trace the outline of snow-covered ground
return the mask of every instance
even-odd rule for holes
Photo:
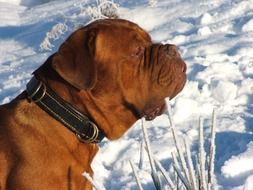
[[[179,47],[182,55],[188,66],[188,81],[183,91],[171,102],[172,106],[174,119],[179,135],[187,137],[192,144],[192,155],[196,154],[198,133],[197,129],[199,115],[204,118],[204,129],[208,138],[211,121],[211,114],[214,107],[218,111],[216,144],[217,148],[215,160],[215,171],[217,178],[217,188],[228,190],[253,190],[253,184],[253,35],[253,0],[158,0],[155,5],[150,6],[147,0],[115,0],[119,5],[119,13],[121,17],[137,23],[149,32],[155,42],[174,43]],[[38,1],[34,0],[0,0],[0,104],[8,102],[23,90],[32,73],[49,55],[53,53],[69,34],[75,29],[91,21],[88,8],[96,4],[96,0],[57,0],[53,1],[45,0]],[[140,144],[143,139],[139,120],[121,139],[113,142],[104,141],[100,145],[100,150],[93,163],[95,175],[94,179],[103,187],[110,190],[132,190],[137,188],[132,171],[129,164],[130,159],[138,165]],[[153,152],[167,169],[171,161],[171,151],[175,150],[167,116],[163,115],[147,124]],[[150,168],[145,157],[144,162],[145,169],[139,173],[143,186],[146,190],[154,189],[149,172]]]

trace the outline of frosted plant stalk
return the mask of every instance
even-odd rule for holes
[[[176,190],[178,190],[181,184],[180,180],[176,172],[174,167],[173,166],[173,171],[174,173],[176,186]]]
[[[55,46],[53,45],[52,45],[47,37],[46,37],[40,45],[40,49],[43,50],[52,51],[52,48]]]
[[[170,177],[165,170],[161,164],[158,159],[154,158],[155,163],[158,167],[164,177],[168,184],[171,189],[175,189],[175,186],[172,181]]]
[[[187,189],[187,190],[191,190],[191,189],[190,185],[185,176],[183,176],[181,172],[182,170],[180,166],[177,158],[175,154],[172,152],[173,167],[177,175],[175,175],[177,186],[176,190],[177,189],[179,189],[180,185],[179,187],[180,180],[183,184]],[[181,180],[176,179],[178,178]]]
[[[152,8],[153,7],[157,4],[157,0],[149,0],[149,4]]]
[[[213,110],[212,120],[211,135],[210,143],[209,148],[209,155],[208,172],[208,182],[209,188],[213,182],[214,176],[214,166],[215,154],[216,148],[215,144],[216,130],[216,112],[217,111]]]
[[[201,174],[200,170],[199,159],[197,155],[195,160],[197,161],[196,164],[196,174],[198,181],[197,180],[198,184],[198,186],[200,190],[201,180],[200,172]]]
[[[171,109],[169,104],[168,107],[168,113],[173,137],[175,144],[178,157],[172,152],[173,164],[174,168],[176,172],[175,177],[179,177],[185,188],[193,190],[211,190],[213,184],[214,176],[214,171],[215,145],[215,139],[216,133],[215,135],[216,123],[216,113],[214,109],[212,118],[211,137],[209,143],[209,159],[206,159],[206,154],[204,146],[204,141],[203,118],[199,117],[199,142],[198,155],[196,155],[196,166],[195,171],[192,159],[190,150],[190,146],[187,140],[184,137],[184,142],[186,154],[186,162],[185,159],[184,154],[181,147],[179,146],[178,139],[174,124],[171,115]],[[176,186],[177,189],[180,189],[180,186]],[[209,166],[207,171],[206,164]]]
[[[188,141],[185,138],[184,140],[186,153],[187,157],[187,161],[189,169],[189,174],[190,178],[191,186],[193,190],[198,190],[197,187],[196,178],[194,169],[193,165],[193,161],[192,161],[190,149]]]
[[[140,156],[139,165],[139,169],[143,169],[144,161],[144,144],[142,141],[140,144]]]
[[[108,18],[119,18],[118,5],[112,0],[96,0],[96,7],[88,7],[87,9],[87,13],[92,19],[93,20]]]
[[[86,172],[85,171],[82,175],[90,182],[95,190],[100,190],[95,182],[91,176]]]
[[[131,159],[129,162],[130,164],[135,177],[137,185],[139,189],[139,190],[143,190],[140,180],[137,173],[134,165],[131,161]]]
[[[152,155],[152,152],[150,147],[150,143],[148,137],[146,128],[144,126],[144,119],[140,120],[142,121],[142,128],[144,140],[146,147],[148,155],[151,168],[151,175],[154,183],[157,190],[161,190],[161,183],[156,169]]]
[[[179,183],[180,181],[176,171],[175,170],[174,164],[175,165],[179,167],[178,161],[173,151],[172,153],[171,153],[172,157],[173,165],[172,167],[174,171],[174,177],[176,185],[176,189],[180,188],[179,187]]]
[[[54,25],[49,33],[48,31],[46,35],[46,36],[42,43],[41,42],[40,47],[43,51],[44,50],[52,51],[52,48],[55,46],[50,43],[50,40],[56,40],[68,30],[68,28],[66,24],[64,23],[59,23],[55,25]]]
[[[178,176],[184,185],[187,190],[191,190],[191,186],[190,188],[188,181],[186,179],[186,177],[185,179],[181,172],[180,168],[179,168],[175,165],[173,165]]]
[[[178,140],[178,138],[174,123],[172,117],[171,108],[170,104],[167,104],[168,114],[169,119],[172,132],[174,141],[178,155],[179,155],[180,162],[182,166],[183,171],[185,175],[186,179],[188,182],[189,184],[190,180],[189,173],[186,163],[185,158],[183,154],[182,150],[179,145]]]
[[[205,166],[206,161],[205,156],[204,143],[203,126],[203,118],[200,117],[199,120],[199,157],[200,173],[200,179],[201,183],[200,186],[200,190],[206,190],[207,188],[205,173],[206,173]]]
[[[172,156],[173,164],[179,168],[180,168],[177,157],[176,156],[174,152],[171,153]]]

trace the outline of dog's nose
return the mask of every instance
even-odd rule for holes
[[[176,57],[180,56],[178,50],[176,46],[172,44],[168,44],[164,45],[164,48],[166,52],[165,53],[170,56],[172,57]]]

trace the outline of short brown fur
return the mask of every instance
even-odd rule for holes
[[[100,20],[92,23],[74,32],[61,46],[58,51],[49,58],[34,74],[37,78],[41,80],[52,89],[61,97],[93,120],[105,134],[108,139],[112,140],[121,137],[133,124],[137,120],[143,116],[150,120],[162,113],[165,97],[173,98],[183,87],[186,79],[185,74],[185,64],[178,53],[174,45],[153,44],[149,35],[137,25],[125,20],[114,19],[116,20]],[[25,91],[9,103],[0,107],[0,190],[65,190],[89,190],[93,188],[81,174],[85,171],[92,175],[91,162],[99,147],[95,144],[80,143],[74,134],[28,99]]]

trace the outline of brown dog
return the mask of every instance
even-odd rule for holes
[[[39,69],[34,72],[34,78],[29,82],[25,91],[10,103],[0,107],[0,190],[10,189],[27,190],[74,190],[79,189],[88,190],[92,187],[81,174],[85,171],[92,175],[91,162],[98,149],[97,144],[104,136],[109,139],[118,139],[137,120],[143,116],[150,120],[162,113],[164,105],[164,97],[172,98],[183,88],[186,78],[185,72],[186,68],[185,64],[174,45],[153,44],[149,35],[137,25],[126,20],[100,20],[92,23],[74,32],[61,46],[58,52],[51,56]],[[76,137],[72,132],[78,133]]]

